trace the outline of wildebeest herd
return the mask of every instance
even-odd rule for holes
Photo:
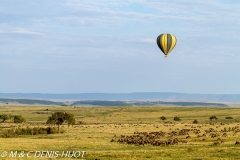
[[[209,145],[219,145],[223,143],[227,140],[227,136],[232,138],[237,136],[236,135],[240,130],[239,124],[236,125],[232,127],[230,127],[230,125],[224,123],[220,123],[222,124],[214,125],[210,127],[206,124],[196,125],[184,125],[185,128],[179,129],[181,128],[173,127],[176,125],[163,125],[163,127],[165,126],[169,127],[168,131],[164,131],[144,132],[135,132],[131,135],[122,135],[118,136],[114,135],[110,142],[116,142],[124,144],[135,145],[144,145],[161,146],[165,146],[181,144],[185,144],[189,142],[189,141],[194,142],[205,142],[207,141],[212,143]],[[240,143],[237,139],[234,145],[239,145]],[[228,125],[225,128],[224,125]]]
[[[120,143],[133,144],[139,145],[150,144],[156,146],[163,146],[177,144],[181,142],[183,143],[187,143],[187,140],[180,139],[176,138],[165,140],[160,140],[160,138],[165,136],[166,132],[158,131],[160,132],[134,132],[134,134],[129,136],[121,135],[119,139],[117,140],[112,139],[111,142],[115,142],[116,141]],[[171,134],[170,132],[169,134]]]

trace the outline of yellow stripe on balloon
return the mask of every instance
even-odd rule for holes
[[[163,38],[162,41],[163,45],[162,43],[163,46],[164,54],[168,53],[167,52],[167,35],[165,34],[163,34]]]

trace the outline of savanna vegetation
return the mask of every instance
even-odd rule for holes
[[[52,151],[86,151],[83,159],[155,159],[223,159],[235,159],[239,158],[240,152],[240,122],[240,108],[220,107],[166,107],[162,106],[126,107],[84,107],[62,106],[16,106],[2,105],[0,108],[0,115],[19,115],[26,120],[21,123],[14,123],[12,118],[8,117],[1,120],[0,127],[0,135],[9,130],[14,130],[18,132],[30,133],[28,134],[20,134],[16,137],[0,138],[0,154],[4,151],[37,151],[41,150]],[[49,127],[53,128],[55,125],[56,129],[51,132],[56,132],[56,134],[39,134],[39,132],[48,133]],[[68,131],[61,133],[61,129]],[[30,158],[24,157],[18,159],[28,159]],[[69,112],[69,117],[64,114]],[[63,158],[67,160],[73,158]],[[6,157],[3,159],[11,159]]]

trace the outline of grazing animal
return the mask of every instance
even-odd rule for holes
[[[215,145],[220,145],[220,142],[218,141],[216,141],[212,144]]]
[[[240,142],[238,140],[237,142],[236,140],[235,145],[240,145]]]

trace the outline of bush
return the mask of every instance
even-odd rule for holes
[[[15,131],[15,134],[20,135],[22,135],[22,131],[21,128],[17,128]]]
[[[234,118],[227,116],[229,117],[225,117],[225,119],[232,119]]]
[[[181,121],[180,117],[176,117],[178,116],[174,117],[174,121]]]
[[[16,137],[16,136],[13,129],[8,129],[10,130],[5,130],[5,131],[1,133],[0,137],[5,138],[7,138]]]
[[[47,134],[57,134],[58,133],[58,129],[54,127],[53,128],[49,127],[47,129]],[[60,131],[61,131],[61,130],[60,129]]]
[[[33,133],[31,134],[35,135],[38,135],[38,129],[39,128],[35,127],[32,129]]]
[[[3,132],[1,132],[0,137],[4,138],[15,137],[21,135],[31,135],[48,134],[58,134],[58,128],[53,128],[49,127],[45,128],[41,127],[42,128],[36,127],[32,128],[28,127],[26,128],[18,128],[14,129],[14,128],[6,130]],[[66,131],[62,128],[60,128],[60,133],[65,133]]]
[[[11,115],[10,115],[2,114],[4,115],[0,115],[0,120],[1,118],[3,123],[7,121],[9,119],[11,119]]]
[[[210,121],[219,119],[215,116],[211,116],[209,119],[210,119]]]
[[[167,119],[165,118],[167,117],[163,116],[159,118],[164,121]]]
[[[26,134],[29,135],[33,133],[33,132],[32,128],[27,127],[26,130]]]
[[[195,119],[193,122],[193,124],[197,124],[199,122]]]
[[[39,128],[38,131],[39,134],[47,134],[47,129],[45,128]]]
[[[22,123],[27,121],[20,115],[14,115],[13,120],[14,123]]]

